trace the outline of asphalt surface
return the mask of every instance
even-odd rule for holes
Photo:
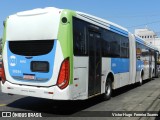
[[[156,77],[156,79],[150,81],[148,80],[141,86],[135,85],[127,86],[120,89],[117,89],[113,94],[111,100],[105,101],[102,100],[100,96],[92,98],[87,100],[67,101],[57,101],[32,97],[15,95],[10,96],[10,95],[0,92],[0,111],[11,111],[26,112],[26,111],[38,113],[42,113],[43,117],[44,118],[38,118],[39,120],[42,119],[47,119],[45,120],[52,119],[64,119],[73,119],[75,120],[75,118],[80,120],[83,119],[93,119],[122,120],[160,120],[160,117],[153,116],[153,117],[149,116],[145,117],[141,116],[136,117],[130,116],[132,117],[125,117],[130,115],[137,114],[145,111],[146,112],[151,113],[149,114],[155,115],[159,113],[160,115],[160,79]],[[118,113],[118,111],[122,112],[123,116],[115,117],[108,117],[108,114],[113,116],[113,113]],[[23,119],[21,118],[11,118],[14,119]],[[34,118],[27,118],[30,119],[36,119]],[[151,111],[154,111],[153,114],[152,113]],[[49,117],[44,117],[44,116],[48,116]]]

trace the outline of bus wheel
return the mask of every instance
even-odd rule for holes
[[[152,74],[151,80],[154,80],[155,74],[154,75],[154,71],[153,69]]]
[[[140,87],[143,83],[143,75],[141,75],[139,82],[139,85]]]
[[[160,75],[160,72],[158,70],[158,74],[157,76],[159,79]]]
[[[111,78],[107,78],[106,83],[104,96],[104,100],[109,100],[111,98],[112,90],[112,83]]]

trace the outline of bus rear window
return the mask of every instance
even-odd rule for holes
[[[9,48],[11,52],[18,55],[27,56],[37,56],[47,54],[51,51],[54,45],[54,40],[32,40],[30,41],[9,41]]]

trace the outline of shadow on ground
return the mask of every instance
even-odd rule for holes
[[[7,105],[9,107],[15,108],[19,108],[21,112],[23,110],[30,111],[39,112],[47,114],[51,114],[57,116],[69,115],[69,116],[88,108],[93,106],[102,102],[104,102],[102,98],[102,96],[96,96],[98,97],[94,97],[87,100],[81,100],[69,101],[65,101],[51,100],[38,98],[30,97],[25,97],[17,100]],[[120,95],[130,90],[134,89],[139,86],[135,84],[135,85],[123,87],[123,88],[118,89],[113,92],[113,96],[111,97],[115,97]]]
[[[160,120],[160,109],[158,113],[159,116],[154,119],[156,120]]]
[[[115,97],[124,93],[128,92],[129,90],[136,89],[138,87],[142,87],[138,85],[140,84],[139,83],[135,83],[137,84],[130,85],[123,87],[117,89],[113,91],[113,93],[112,97]],[[147,83],[151,81],[150,79],[143,81],[143,85],[142,86]],[[152,80],[154,80],[153,78]]]
[[[101,102],[102,102],[101,96],[99,96],[86,100],[78,100],[74,101],[52,100],[38,98],[30,97],[25,97],[15,101],[7,105],[9,107],[15,108],[19,108],[20,110],[27,111],[34,111],[49,114],[54,114],[55,116],[61,115],[59,116],[67,115],[71,115],[75,113],[79,112],[85,109],[95,105]]]

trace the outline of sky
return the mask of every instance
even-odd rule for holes
[[[0,0],[0,37],[2,37],[3,33],[3,22],[9,15],[14,14],[21,11],[29,10],[37,8],[54,7],[55,7],[63,9],[69,9],[87,13],[104,19],[108,20],[128,29],[130,32],[134,33],[134,29],[139,28],[146,28],[150,29],[154,31],[160,36],[160,0]]]

